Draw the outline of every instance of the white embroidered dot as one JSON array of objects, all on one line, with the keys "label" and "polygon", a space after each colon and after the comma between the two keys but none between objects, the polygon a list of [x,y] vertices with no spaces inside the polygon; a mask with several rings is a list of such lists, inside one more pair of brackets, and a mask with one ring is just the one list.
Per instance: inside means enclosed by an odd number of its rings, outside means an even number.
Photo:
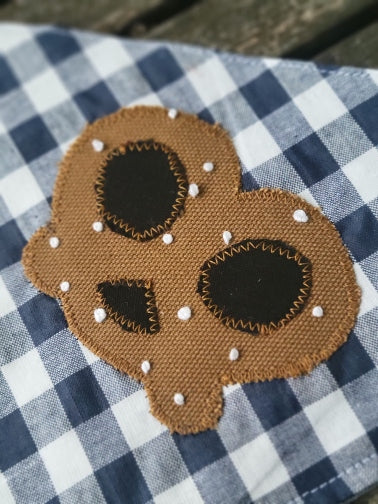
[{"label": "white embroidered dot", "polygon": [[94,317],[96,321],[96,322],[100,323],[104,321],[106,318],[106,313],[104,309],[102,308],[98,308],[94,310]]},{"label": "white embroidered dot", "polygon": [[239,357],[239,353],[238,349],[234,348],[232,348],[229,354],[229,359],[232,361],[234,361],[238,359]]},{"label": "white embroidered dot", "polygon": [[195,197],[199,194],[199,189],[197,184],[193,183],[192,182],[189,186],[189,188],[188,192],[190,196]]},{"label": "white embroidered dot", "polygon": [[60,283],[60,289],[64,292],[68,292],[70,288],[70,285],[68,281],[64,281]]},{"label": "white embroidered dot", "polygon": [[146,360],[142,362],[141,367],[142,370],[144,374],[148,374],[151,368],[150,362],[147,360]]},{"label": "white embroidered dot", "polygon": [[231,232],[226,230],[226,231],[223,232],[223,239],[226,245],[228,245],[230,242],[232,238],[232,236]]},{"label": "white embroidered dot", "polygon": [[55,249],[56,248],[60,245],[60,241],[58,237],[52,237],[49,239],[49,243],[51,247]]},{"label": "white embroidered dot", "polygon": [[94,223],[93,221],[92,227],[94,231],[98,232],[102,232],[103,230],[103,223],[99,221],[95,221]]},{"label": "white embroidered dot", "polygon": [[173,108],[169,109],[168,113],[168,117],[171,119],[175,119],[177,117],[178,113],[177,109]]},{"label": "white embroidered dot", "polygon": [[315,306],[312,311],[312,315],[315,317],[322,317],[324,313],[323,308],[320,306]]},{"label": "white embroidered dot", "polygon": [[184,320],[185,321],[191,318],[192,312],[191,314],[191,309],[189,306],[186,306],[182,307],[178,310],[177,315],[180,320]]},{"label": "white embroidered dot", "polygon": [[97,139],[93,139],[92,141],[92,145],[93,149],[97,152],[99,152],[103,151],[104,147],[104,143],[101,140]]},{"label": "white embroidered dot", "polygon": [[214,164],[211,162],[206,162],[203,164],[203,168],[205,172],[209,172],[213,171],[214,167]]},{"label": "white embroidered dot", "polygon": [[183,394],[179,393],[175,393],[174,396],[174,402],[178,405],[180,406],[184,405],[185,401]]},{"label": "white embroidered dot", "polygon": [[166,234],[163,234],[162,239],[164,243],[168,245],[172,243],[173,242],[173,238],[172,234],[168,233],[164,233]]},{"label": "white embroidered dot", "polygon": [[294,220],[298,222],[304,223],[308,221],[308,217],[304,210],[300,209],[298,209],[294,211],[293,216]]}]

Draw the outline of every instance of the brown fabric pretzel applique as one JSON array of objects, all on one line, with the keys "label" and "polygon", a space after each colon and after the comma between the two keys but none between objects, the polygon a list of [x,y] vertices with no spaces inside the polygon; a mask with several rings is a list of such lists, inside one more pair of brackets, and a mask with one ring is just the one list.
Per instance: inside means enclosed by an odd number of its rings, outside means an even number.
[{"label": "brown fabric pretzel applique", "polygon": [[222,385],[291,377],[307,373],[344,343],[355,322],[360,296],[351,261],[336,229],[319,210],[293,194],[268,188],[250,192],[240,191],[240,166],[231,138],[219,125],[210,125],[187,113],[170,114],[163,107],[139,107],[120,110],[86,127],[62,161],[53,199],[51,223],[37,231],[25,248],[23,258],[25,272],[36,287],[51,296],[60,298],[71,331],[92,351],[119,370],[143,382],[153,414],[172,430],[186,435],[215,427],[222,412]]}]

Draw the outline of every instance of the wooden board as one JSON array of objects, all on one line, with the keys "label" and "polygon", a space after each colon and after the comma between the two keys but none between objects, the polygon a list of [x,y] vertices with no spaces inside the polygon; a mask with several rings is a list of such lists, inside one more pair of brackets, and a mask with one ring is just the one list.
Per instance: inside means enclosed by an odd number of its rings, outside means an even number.
[{"label": "wooden board", "polygon": [[274,56],[290,55],[296,57],[310,57],[337,40],[343,35],[346,26],[357,26],[371,16],[371,12],[377,8],[377,0],[290,0],[279,2],[275,0],[205,0],[182,14],[174,17],[151,30],[148,34],[148,38],[173,40],[216,47],[220,49],[240,52],[246,54],[260,54]]},{"label": "wooden board", "polygon": [[48,23],[71,27],[89,29],[99,31],[112,32],[116,32],[122,29],[127,24],[147,11],[155,8],[161,4],[163,0],[58,0],[13,0],[0,5],[0,20],[36,23]]},{"label": "wooden board", "polygon": [[375,488],[369,492],[364,495],[361,496],[351,503],[352,504],[378,504],[378,488]]},{"label": "wooden board", "polygon": [[350,65],[360,67],[378,68],[378,22],[375,22],[366,28],[348,37],[317,55],[314,60],[325,64],[342,65]]}]

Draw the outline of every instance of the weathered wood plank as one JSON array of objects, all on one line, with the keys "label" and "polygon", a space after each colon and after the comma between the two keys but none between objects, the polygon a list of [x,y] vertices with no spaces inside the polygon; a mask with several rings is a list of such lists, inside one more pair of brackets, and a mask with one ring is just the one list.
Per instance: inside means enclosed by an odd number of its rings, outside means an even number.
[{"label": "weathered wood plank", "polygon": [[47,23],[106,32],[115,32],[120,30],[128,23],[150,9],[155,8],[161,4],[163,0],[57,0],[15,0],[0,6],[0,20],[36,23]]},{"label": "weathered wood plank", "polygon": [[351,504],[378,504],[378,488],[375,488],[369,492],[364,495],[361,496],[356,500]]},{"label": "weathered wood plank", "polygon": [[363,67],[378,68],[378,22],[375,22],[366,28],[350,36],[317,55],[314,60],[325,64],[348,65]]},{"label": "weathered wood plank", "polygon": [[335,35],[334,28],[359,17],[361,12],[378,7],[376,0],[310,0],[289,0],[282,2],[271,0],[205,0],[182,14],[170,19],[148,32],[147,38],[174,40],[216,47],[220,49],[240,52],[246,54],[260,54],[276,56],[292,53],[315,40],[320,41]]}]

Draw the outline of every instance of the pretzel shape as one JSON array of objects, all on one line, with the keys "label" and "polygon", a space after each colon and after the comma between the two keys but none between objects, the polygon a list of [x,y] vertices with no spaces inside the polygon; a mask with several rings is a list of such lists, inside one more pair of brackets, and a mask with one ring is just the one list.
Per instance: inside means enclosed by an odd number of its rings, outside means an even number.
[{"label": "pretzel shape", "polygon": [[334,225],[316,208],[297,196],[279,189],[265,188],[250,192],[241,192],[239,161],[230,137],[219,125],[211,125],[192,115],[168,111],[162,107],[138,107],[122,109],[87,126],[62,160],[53,198],[51,222],[36,232],[24,249],[23,263],[26,274],[38,289],[61,300],[69,328],[80,341],[105,361],[143,383],[149,399],[152,414],[174,431],[185,434],[216,427],[222,412],[222,385],[294,377],[309,372],[344,343],[355,322],[360,296],[350,258]]}]

